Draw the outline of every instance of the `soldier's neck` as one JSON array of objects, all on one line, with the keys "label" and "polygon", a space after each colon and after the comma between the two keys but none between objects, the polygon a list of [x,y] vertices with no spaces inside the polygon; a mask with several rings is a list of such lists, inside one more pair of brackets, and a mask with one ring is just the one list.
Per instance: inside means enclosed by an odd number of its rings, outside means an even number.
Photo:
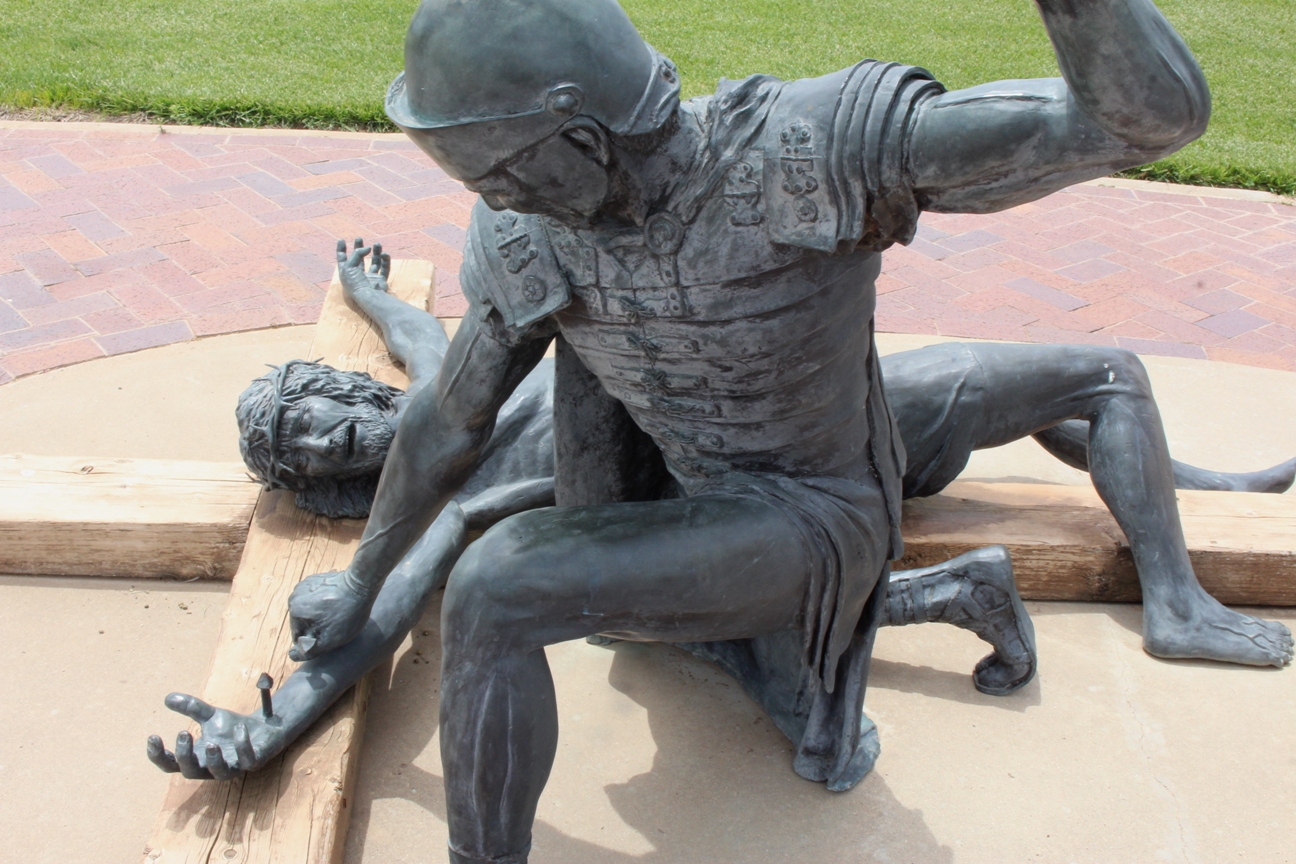
[{"label": "soldier's neck", "polygon": [[642,227],[649,215],[664,208],[680,184],[685,181],[696,159],[703,140],[703,131],[694,113],[682,106],[673,129],[657,147],[643,151],[620,150],[617,155],[626,182],[618,204],[604,212],[613,221]]}]

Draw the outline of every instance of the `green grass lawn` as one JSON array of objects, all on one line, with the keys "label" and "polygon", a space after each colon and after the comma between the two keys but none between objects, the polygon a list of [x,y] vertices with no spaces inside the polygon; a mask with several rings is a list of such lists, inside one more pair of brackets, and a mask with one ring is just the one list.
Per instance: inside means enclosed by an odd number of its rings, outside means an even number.
[{"label": "green grass lawn", "polygon": [[[380,103],[387,84],[400,69],[403,33],[417,0],[47,0],[0,0],[0,103],[15,107],[55,105],[113,113],[143,112],[173,122],[321,127],[386,128]],[[1056,75],[1057,70],[1045,33],[1029,0],[727,0],[622,0],[646,37],[681,66],[686,96],[707,92],[721,76],[735,78],[761,71],[791,78],[826,73],[868,56],[925,65],[951,88],[1000,78]],[[1265,188],[1296,194],[1296,11],[1291,0],[1162,0],[1161,6],[1199,57],[1212,87],[1215,114],[1206,137],[1150,170],[1151,177]]]}]

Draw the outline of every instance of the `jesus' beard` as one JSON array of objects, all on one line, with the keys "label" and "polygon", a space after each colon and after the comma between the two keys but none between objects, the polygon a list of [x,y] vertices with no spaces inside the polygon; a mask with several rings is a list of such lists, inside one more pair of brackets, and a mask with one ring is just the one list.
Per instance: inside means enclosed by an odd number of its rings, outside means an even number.
[{"label": "jesus' beard", "polygon": [[[395,433],[387,415],[372,405],[362,404],[354,407],[360,415],[355,421],[358,428],[356,437],[359,445],[348,459],[341,477],[350,478],[380,472],[389,452]],[[348,431],[348,424],[343,424],[334,434],[346,437]]]}]

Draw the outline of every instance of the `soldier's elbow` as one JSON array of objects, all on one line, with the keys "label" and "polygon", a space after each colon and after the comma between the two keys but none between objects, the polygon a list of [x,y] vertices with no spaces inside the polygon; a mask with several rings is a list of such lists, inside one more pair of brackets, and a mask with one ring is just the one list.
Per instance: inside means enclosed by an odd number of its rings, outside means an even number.
[{"label": "soldier's elbow", "polygon": [[1200,67],[1193,61],[1186,69],[1178,69],[1181,86],[1178,98],[1170,100],[1173,117],[1167,117],[1166,129],[1167,139],[1164,143],[1172,152],[1198,139],[1206,132],[1211,114],[1211,98],[1209,88]]},{"label": "soldier's elbow", "polygon": [[1191,62],[1185,67],[1175,67],[1174,85],[1148,94],[1149,98],[1142,100],[1139,110],[1124,112],[1113,133],[1153,158],[1161,158],[1180,149],[1201,137],[1207,130],[1211,114],[1211,100],[1209,88],[1201,71],[1195,62]]}]

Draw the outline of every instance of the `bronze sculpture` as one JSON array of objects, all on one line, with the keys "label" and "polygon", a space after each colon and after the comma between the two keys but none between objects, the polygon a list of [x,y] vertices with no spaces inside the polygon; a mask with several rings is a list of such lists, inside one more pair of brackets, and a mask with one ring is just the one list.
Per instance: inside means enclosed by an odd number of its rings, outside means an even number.
[{"label": "bronze sculpture", "polygon": [[[203,725],[200,741],[181,738],[177,748],[189,777],[211,776],[193,750],[214,742],[231,754],[227,762],[249,772],[273,758],[364,672],[396,648],[443,582],[466,544],[468,531],[484,529],[511,514],[553,504],[552,362],[543,360],[503,407],[486,458],[458,496],[452,518],[442,517],[400,565],[401,578],[389,578],[369,618],[373,632],[385,635],[305,663],[291,677],[277,699],[279,723],[225,711],[186,694],[171,694],[166,704]],[[256,380],[239,399],[241,446],[249,468],[267,487],[295,489],[299,507],[333,517],[367,516],[385,452],[372,447],[391,438],[382,431],[369,435],[355,431],[381,417],[394,429],[407,402],[405,393],[358,374],[339,371],[315,362],[293,361]],[[968,375],[989,365],[996,381],[1015,368],[1047,374],[1035,361],[1040,353],[1064,358],[1071,349],[1011,346],[997,370],[990,356],[977,356],[976,346],[942,345],[881,358],[889,396],[907,454],[904,495],[940,491],[934,477],[947,483],[981,442],[975,434],[1004,425],[993,421],[995,410],[1011,415],[1014,392],[978,391],[990,382],[967,382]],[[1012,575],[999,550],[987,550],[940,568],[891,574],[883,626],[942,621],[985,633],[1004,655],[1016,622],[1000,626],[993,616],[969,614],[965,599],[977,587],[971,573],[995,580]],[[378,325],[391,352],[410,374],[410,395],[433,383],[449,341],[439,320],[387,293],[381,244],[375,244],[369,276],[362,273],[363,241],[350,256],[339,243],[339,269],[346,297]],[[1292,484],[1296,459],[1266,470],[1245,474],[1219,474],[1174,461],[1176,488],[1282,492]],[[1088,463],[1086,421],[1068,421],[1055,440],[1056,426],[1037,434],[1052,453],[1083,469]],[[285,409],[277,424],[291,434],[273,441],[261,434],[281,401]],[[168,760],[160,737],[150,743],[150,753],[164,769],[182,770],[181,762]],[[235,728],[242,723],[248,735],[243,757],[238,758]],[[1052,389],[1078,388],[1077,381],[1058,379]],[[957,361],[972,356],[974,367]]]},{"label": "bronze sculpture", "polygon": [[[872,768],[878,744],[861,711],[873,636],[885,610],[889,562],[899,554],[898,515],[904,461],[872,340],[873,286],[882,249],[911,238],[921,209],[983,213],[1031,200],[1074,182],[1159,158],[1201,135],[1210,113],[1206,83],[1186,47],[1149,0],[1039,0],[1064,78],[1004,82],[947,93],[922,69],[868,61],[824,78],[787,83],[763,76],[723,83],[715,96],[680,104],[674,67],[644,43],[612,0],[425,0],[409,29],[405,71],[388,94],[388,114],[446,170],[478,193],[461,278],[471,306],[435,383],[412,397],[393,441],[363,540],[349,569],[301,582],[290,601],[297,659],[319,657],[361,637],[385,581],[472,474],[489,441],[499,409],[557,336],[555,506],[509,516],[466,550],[449,577],[443,611],[442,747],[452,862],[523,862],[558,734],[544,645],[592,635],[692,643],[733,672],[796,744],[795,770],[836,790],[848,789]],[[1067,405],[1056,419],[1089,418],[1089,456],[1111,455],[1111,474],[1150,478],[1110,489],[1127,513],[1159,512],[1176,526],[1169,454],[1136,445],[1163,437],[1153,405],[1138,401],[1099,414],[1095,404],[1136,390],[1100,369],[1089,399]],[[1233,651],[1290,655],[1286,630],[1212,606],[1192,581],[1166,577],[1165,608],[1182,618],[1178,633],[1206,631]],[[1151,537],[1140,572],[1188,570],[1171,537]],[[231,769],[221,748],[207,750],[207,769],[217,776]],[[1172,655],[1175,634],[1148,633]]]}]

